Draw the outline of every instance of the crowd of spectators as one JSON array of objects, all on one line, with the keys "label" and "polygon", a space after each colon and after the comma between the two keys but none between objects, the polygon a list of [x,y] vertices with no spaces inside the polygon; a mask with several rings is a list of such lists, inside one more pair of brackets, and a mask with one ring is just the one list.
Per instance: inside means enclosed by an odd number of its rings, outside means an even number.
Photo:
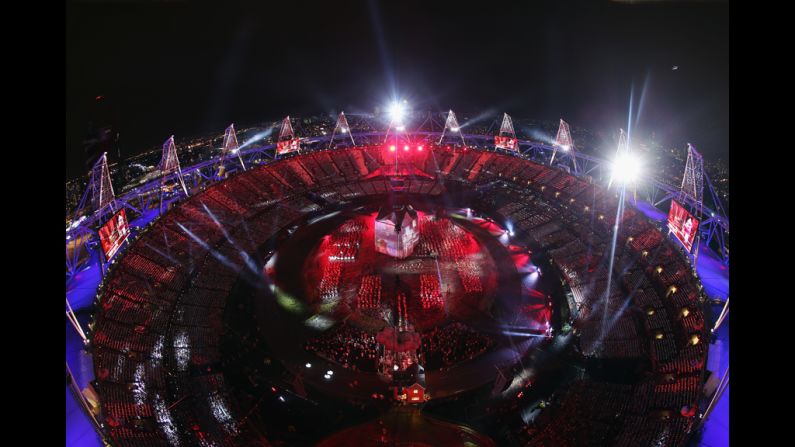
[{"label": "crowd of spectators", "polygon": [[305,344],[305,349],[341,366],[356,371],[377,372],[377,364],[381,348],[375,337],[348,324],[340,324],[309,340]]},{"label": "crowd of spectators", "polygon": [[465,324],[457,321],[443,326],[437,327],[422,335],[421,351],[424,359],[424,368],[431,370],[448,368],[475,357],[496,345],[495,341],[490,337],[480,332],[474,330]]}]

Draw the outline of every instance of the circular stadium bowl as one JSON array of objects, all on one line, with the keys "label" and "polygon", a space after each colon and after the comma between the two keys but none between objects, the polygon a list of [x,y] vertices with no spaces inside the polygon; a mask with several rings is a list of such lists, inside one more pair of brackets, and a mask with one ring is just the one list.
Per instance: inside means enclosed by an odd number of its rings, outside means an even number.
[{"label": "circular stadium bowl", "polygon": [[[707,338],[699,283],[684,256],[646,216],[627,203],[618,211],[617,195],[590,181],[507,152],[422,142],[423,150],[391,151],[386,143],[298,153],[241,171],[193,192],[141,231],[110,268],[103,281],[90,336],[102,421],[108,439],[120,445],[344,445],[353,425],[407,445],[434,444],[427,436],[439,429],[437,439],[468,439],[472,445],[685,445],[691,434],[704,381]],[[461,425],[430,422],[433,415]],[[426,428],[392,430],[388,425]],[[406,237],[413,218],[417,229]]]}]

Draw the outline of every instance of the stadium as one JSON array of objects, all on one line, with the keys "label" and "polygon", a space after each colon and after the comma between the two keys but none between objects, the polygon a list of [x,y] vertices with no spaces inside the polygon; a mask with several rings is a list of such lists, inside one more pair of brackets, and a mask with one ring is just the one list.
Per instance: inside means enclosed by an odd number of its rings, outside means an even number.
[{"label": "stadium", "polygon": [[89,174],[82,199],[67,220],[66,250],[68,410],[67,431],[94,431],[102,442],[115,446],[168,445],[371,445],[686,446],[708,430],[714,412],[728,412],[728,218],[695,147],[689,145],[679,184],[660,178],[652,163],[644,163],[626,132],[619,130],[613,158],[595,156],[583,149],[563,119],[553,137],[544,140],[517,126],[507,113],[484,120],[459,120],[454,112],[416,112],[397,102],[381,114],[338,114],[309,122],[289,117],[238,133],[231,124],[221,136],[211,138],[206,154],[185,164],[185,151],[173,136],[164,142],[156,169],[116,195],[106,157],[101,157]]}]

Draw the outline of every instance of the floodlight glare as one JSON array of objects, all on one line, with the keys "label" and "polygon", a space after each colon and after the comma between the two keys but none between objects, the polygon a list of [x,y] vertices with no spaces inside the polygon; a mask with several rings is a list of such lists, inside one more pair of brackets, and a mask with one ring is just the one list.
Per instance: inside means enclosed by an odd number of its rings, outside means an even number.
[{"label": "floodlight glare", "polygon": [[389,108],[389,114],[392,121],[397,123],[401,122],[404,116],[405,112],[404,106],[405,100],[404,103],[394,102]]},{"label": "floodlight glare", "polygon": [[452,127],[450,130],[453,132],[458,132],[460,130],[459,127]]},{"label": "floodlight glare", "polygon": [[570,148],[570,146],[568,145],[562,145],[560,146],[564,151],[568,151]]},{"label": "floodlight glare", "polygon": [[641,165],[640,160],[634,155],[630,153],[626,153],[618,156],[612,163],[612,179],[620,183],[625,184],[635,182],[640,177]]}]

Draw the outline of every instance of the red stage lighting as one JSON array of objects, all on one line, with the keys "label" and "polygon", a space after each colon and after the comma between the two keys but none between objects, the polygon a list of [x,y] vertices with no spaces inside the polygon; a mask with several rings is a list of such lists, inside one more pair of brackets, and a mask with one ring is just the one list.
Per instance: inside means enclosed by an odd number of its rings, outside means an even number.
[{"label": "red stage lighting", "polygon": [[404,151],[409,151],[409,146],[407,145],[404,146]]},{"label": "red stage lighting", "polygon": [[389,148],[390,151],[394,152],[396,149],[395,145],[391,145]]},{"label": "red stage lighting", "polygon": [[418,151],[423,151],[423,145],[422,147],[421,145],[417,147]]}]

